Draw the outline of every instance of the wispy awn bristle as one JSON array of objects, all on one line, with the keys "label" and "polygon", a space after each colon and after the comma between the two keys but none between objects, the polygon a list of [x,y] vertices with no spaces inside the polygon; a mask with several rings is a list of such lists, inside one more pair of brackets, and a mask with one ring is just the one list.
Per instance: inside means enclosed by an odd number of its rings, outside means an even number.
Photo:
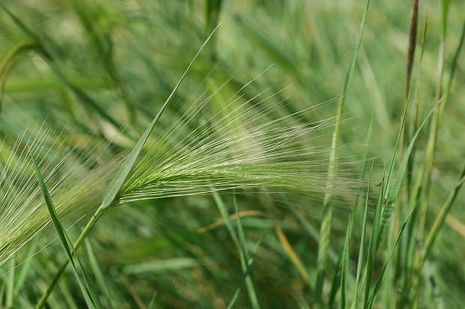
[{"label": "wispy awn bristle", "polygon": [[[249,99],[244,99],[241,91],[254,81],[249,82],[218,108],[211,102],[217,99],[222,88],[229,83],[229,78],[224,84],[206,95],[207,90],[185,109],[161,131],[155,130],[140,155],[137,163],[124,184],[119,195],[119,204],[143,200],[210,193],[212,189],[218,190],[268,188],[269,192],[298,192],[305,194],[334,190],[337,195],[353,194],[358,184],[347,179],[342,169],[331,187],[326,184],[327,166],[327,148],[321,145],[322,130],[333,125],[332,118],[312,123],[307,123],[295,120],[312,113],[316,107],[311,107],[280,118],[273,118],[272,111],[282,108],[283,102],[269,103],[278,92],[266,94],[266,90]],[[60,217],[66,222],[75,222],[79,217],[95,210],[102,200],[102,194],[118,167],[120,159],[113,159],[89,169],[83,174],[75,175],[75,168],[68,168],[74,152],[63,153],[55,150],[56,144],[45,141],[64,139],[53,130],[41,130],[36,139],[20,137],[6,162],[1,165],[0,210],[0,263],[2,263],[34,237],[50,225],[50,219],[30,164],[30,157],[44,158],[39,163]],[[267,104],[267,109],[259,109],[250,104],[251,100]],[[68,165],[65,173],[62,169],[62,165]],[[41,156],[44,151],[47,155]]]}]

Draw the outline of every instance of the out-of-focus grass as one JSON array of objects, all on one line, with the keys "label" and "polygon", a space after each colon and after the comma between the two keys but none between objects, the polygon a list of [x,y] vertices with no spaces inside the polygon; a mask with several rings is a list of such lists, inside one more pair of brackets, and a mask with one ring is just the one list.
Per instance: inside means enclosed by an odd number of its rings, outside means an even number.
[{"label": "out-of-focus grass", "polygon": [[[38,182],[19,177],[6,178],[20,167],[30,174],[32,165],[21,152],[25,133],[32,138],[37,132],[31,128],[42,126],[50,133],[36,152],[41,170],[72,149],[72,157],[48,178],[44,176],[42,190],[51,192],[49,205],[62,203],[53,199],[69,189],[58,181],[70,170],[73,178],[95,180],[95,201],[88,197],[79,204],[82,189],[72,196],[76,209],[52,213],[53,220],[64,225],[59,234],[76,240],[106,189],[116,170],[162,106],[202,44],[220,20],[222,24],[194,64],[153,130],[134,174],[121,180],[136,181],[139,174],[151,181],[158,175],[149,174],[152,163],[179,148],[164,142],[164,132],[175,127],[170,136],[177,146],[199,127],[217,138],[212,141],[241,140],[248,129],[279,120],[279,126],[263,131],[270,136],[281,128],[292,138],[309,125],[336,115],[339,101],[345,105],[337,135],[337,156],[329,160],[331,143],[332,126],[315,131],[315,139],[300,139],[286,151],[318,146],[314,161],[317,175],[326,175],[329,165],[341,180],[333,191],[323,192],[329,178],[322,177],[316,186],[305,191],[291,188],[272,194],[273,186],[217,191],[208,182],[218,181],[213,172],[197,175],[186,164],[192,186],[202,183],[202,189],[179,187],[171,195],[168,186],[155,193],[170,196],[201,190],[203,195],[143,200],[140,190],[119,207],[109,208],[76,252],[92,287],[77,282],[70,267],[57,277],[61,265],[73,257],[59,249],[60,242],[52,230],[28,243],[6,262],[1,260],[0,307],[34,307],[56,277],[57,283],[46,300],[48,307],[85,307],[87,292],[99,299],[92,303],[106,307],[178,307],[183,308],[266,307],[437,307],[460,308],[464,301],[465,269],[461,260],[465,252],[463,236],[447,225],[451,222],[465,222],[462,193],[465,145],[463,138],[465,107],[465,57],[462,50],[465,4],[458,1],[419,1],[418,23],[411,78],[407,77],[411,1],[371,1],[359,50],[354,51],[366,1],[115,1],[44,1],[3,1],[0,12],[0,146],[0,191],[4,198],[28,191],[46,209]],[[260,154],[260,143],[249,136],[224,158],[252,159]],[[321,238],[319,232],[330,196],[333,211],[322,259],[318,259]],[[14,214],[6,199],[0,202],[1,230],[7,230]],[[254,171],[264,184],[266,165],[253,170],[248,164],[241,170],[228,170],[235,179]],[[28,229],[46,216],[23,221],[27,235],[19,235],[15,240],[29,239],[34,233]],[[353,59],[350,93],[340,98]],[[274,176],[298,169],[280,164],[281,170],[268,171]],[[123,183],[111,193],[111,202],[119,202]],[[110,176],[95,168],[112,161]],[[139,182],[124,185],[123,191],[139,187]],[[8,249],[9,243],[0,243],[0,257]],[[63,127],[59,136],[46,128]],[[196,106],[204,101],[206,108],[194,113]],[[212,114],[225,119],[210,124]],[[301,112],[324,102],[320,108]],[[406,78],[411,88],[406,97]],[[230,117],[236,113],[250,117]]]}]

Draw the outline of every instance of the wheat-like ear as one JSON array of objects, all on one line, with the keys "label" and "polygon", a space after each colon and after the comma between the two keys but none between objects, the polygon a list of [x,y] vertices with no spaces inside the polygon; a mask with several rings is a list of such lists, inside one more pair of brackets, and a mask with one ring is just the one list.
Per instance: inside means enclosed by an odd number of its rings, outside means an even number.
[{"label": "wheat-like ear", "polygon": [[34,237],[41,235],[50,224],[50,217],[45,206],[33,169],[32,158],[36,160],[39,167],[43,172],[45,181],[55,202],[60,219],[69,224],[75,223],[79,218],[97,206],[101,198],[105,186],[114,169],[114,163],[110,162],[102,166],[89,170],[89,166],[94,165],[91,157],[83,160],[75,158],[76,149],[65,145],[68,141],[55,129],[39,128],[31,131],[35,131],[34,136],[26,131],[17,139],[13,147],[9,147],[6,142],[2,140],[2,157],[0,161],[0,264],[16,253],[23,246]]},{"label": "wheat-like ear", "polygon": [[[182,113],[185,116],[175,118],[163,132],[156,131],[145,147],[139,161],[123,186],[120,196],[120,203],[142,200],[209,193],[213,187],[217,190],[225,190],[237,188],[249,189],[262,186],[268,188],[270,192],[287,192],[292,191],[307,194],[321,193],[330,190],[336,195],[353,194],[357,182],[349,179],[343,167],[331,186],[326,184],[328,148],[322,145],[322,131],[333,124],[333,119],[325,119],[310,123],[303,120],[315,111],[316,107],[311,107],[280,118],[272,118],[276,111],[282,109],[285,103],[275,98],[279,92],[268,93],[264,91],[249,99],[244,99],[240,93],[246,85],[219,106],[210,103],[228,81],[209,95],[203,95]],[[256,105],[267,106],[259,110]],[[253,99],[255,104],[250,104]]]},{"label": "wheat-like ear", "polygon": [[[269,192],[298,192],[310,196],[330,190],[332,194],[342,196],[353,195],[359,183],[350,179],[343,169],[339,169],[339,177],[335,177],[331,186],[327,185],[326,179],[328,148],[322,144],[322,131],[333,124],[332,118],[311,123],[305,121],[316,108],[312,107],[281,117],[275,118],[276,111],[283,108],[284,101],[275,99],[278,93],[265,91],[252,98],[244,99],[241,92],[248,84],[221,104],[210,103],[228,82],[223,85],[212,90],[208,95],[204,94],[173,118],[164,119],[165,125],[153,132],[118,195],[119,204],[143,200],[210,193],[213,187],[217,190],[267,188]],[[90,168],[90,164],[75,159],[74,150],[62,151],[63,137],[52,130],[41,130],[36,138],[24,136],[18,140],[0,167],[0,264],[50,225],[50,218],[44,203],[31,163],[34,158],[43,174],[60,219],[70,225],[83,216],[97,209],[102,200],[104,191],[115,174],[121,161],[117,158]],[[267,108],[256,108],[259,103]]]}]

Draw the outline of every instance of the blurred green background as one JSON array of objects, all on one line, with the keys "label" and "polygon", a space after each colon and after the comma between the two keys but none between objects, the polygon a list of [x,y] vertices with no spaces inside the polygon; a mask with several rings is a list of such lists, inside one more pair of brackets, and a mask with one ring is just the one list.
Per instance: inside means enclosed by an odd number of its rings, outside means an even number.
[{"label": "blurred green background", "polygon": [[[0,135],[5,144],[11,143],[27,128],[64,126],[64,133],[89,153],[103,143],[110,146],[99,153],[97,161],[123,153],[132,147],[131,137],[138,137],[157,112],[204,41],[220,21],[220,26],[177,92],[173,103],[161,119],[161,128],[167,127],[185,106],[193,103],[203,91],[210,95],[227,80],[232,79],[211,102],[212,109],[219,108],[240,88],[254,78],[242,99],[255,108],[274,106],[274,117],[284,117],[306,108],[324,103],[304,120],[310,122],[334,116],[357,40],[365,2],[360,0],[296,1],[174,1],[170,0],[92,1],[91,0],[2,1],[0,16],[0,76],[1,94]],[[210,194],[131,203],[110,210],[97,225],[79,253],[105,308],[225,308],[231,303],[237,308],[253,307],[240,260],[240,254],[223,221],[214,198]],[[372,183],[374,192],[393,153],[404,107],[405,85],[411,2],[398,0],[371,1],[349,94],[346,98],[341,134],[340,158],[350,166],[348,174],[355,180],[361,179],[365,157],[374,161]],[[235,213],[235,199],[244,216],[240,220],[245,236],[245,243],[253,259],[249,269],[258,302],[262,308],[317,307],[313,284],[316,280],[319,231],[323,214],[323,194],[276,196],[265,192],[261,194],[222,194],[221,198],[230,213]],[[449,5],[444,53],[444,81],[448,78],[465,20],[465,1],[420,1],[416,55],[414,64],[409,119],[417,112],[420,122],[434,106],[443,19],[443,4]],[[462,193],[457,199],[422,270],[418,307],[460,308],[465,302],[465,241],[465,197]],[[427,232],[459,176],[465,158],[465,56],[458,54],[455,76],[439,130],[426,218]],[[1,306],[25,308],[35,305],[66,257],[57,240],[44,247],[53,237],[53,233],[47,239],[34,241],[18,253],[14,262],[2,265]],[[328,263],[321,307],[330,307],[332,280],[339,271],[338,259],[343,250],[349,210],[355,203],[353,198],[338,200],[333,217]],[[86,305],[69,266],[48,300],[49,307],[79,308]],[[408,265],[391,268],[374,303],[376,307],[411,307],[411,303],[397,302],[403,292],[399,272],[408,272]],[[359,213],[355,218],[349,253],[349,284],[355,280],[362,221]],[[430,123],[417,140],[414,166],[423,166]],[[375,256],[375,279],[390,253],[388,240]],[[74,218],[69,233],[75,239],[86,218]],[[318,140],[329,149],[332,132],[330,128],[321,132]],[[396,223],[389,223],[386,239],[393,237]],[[348,286],[348,306],[354,300],[354,291]],[[394,259],[398,263],[405,251],[400,250]],[[399,194],[399,203],[407,204],[406,199]],[[406,131],[413,132],[413,125],[409,121]],[[272,93],[277,93],[270,100],[261,101]],[[374,206],[370,206],[369,217],[374,215]],[[400,223],[401,219],[393,215],[391,220]],[[333,305],[338,306],[342,303],[338,298]]]}]

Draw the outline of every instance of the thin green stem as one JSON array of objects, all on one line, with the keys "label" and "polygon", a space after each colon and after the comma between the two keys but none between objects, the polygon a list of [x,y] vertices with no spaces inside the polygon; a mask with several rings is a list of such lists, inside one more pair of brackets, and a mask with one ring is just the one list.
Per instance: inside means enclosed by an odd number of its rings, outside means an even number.
[{"label": "thin green stem", "polygon": [[[72,255],[74,255],[75,251],[80,247],[84,240],[90,232],[95,224],[104,213],[106,209],[101,206],[97,209],[94,213],[82,231],[78,238],[73,245],[74,250],[72,250]],[[58,282],[58,281],[69,263],[69,259],[67,259],[60,267],[56,273],[50,284],[36,305],[36,308],[43,308],[45,305],[48,298]]]}]

